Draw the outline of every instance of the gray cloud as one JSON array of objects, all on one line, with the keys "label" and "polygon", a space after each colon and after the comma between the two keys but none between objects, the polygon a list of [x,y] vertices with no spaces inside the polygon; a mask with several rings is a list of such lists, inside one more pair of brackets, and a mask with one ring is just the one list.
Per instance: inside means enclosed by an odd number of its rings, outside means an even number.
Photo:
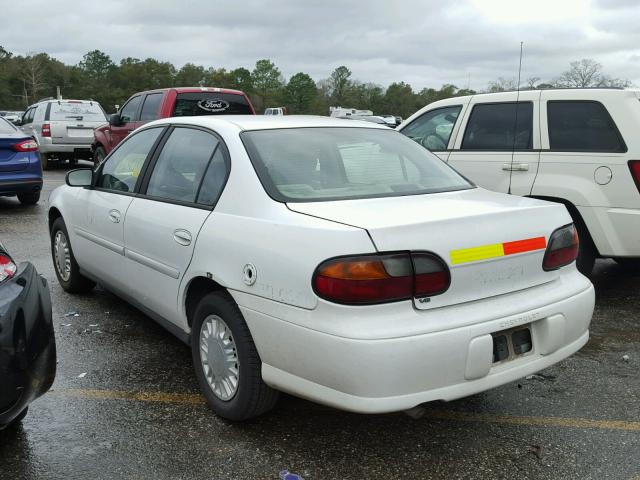
[{"label": "gray cloud", "polygon": [[307,72],[317,80],[327,77],[334,67],[344,64],[352,70],[355,78],[387,85],[393,81],[406,81],[416,89],[451,82],[461,87],[484,88],[487,82],[500,76],[510,78],[517,75],[519,41],[526,42],[522,77],[535,76],[550,80],[566,69],[570,61],[586,57],[597,59],[611,76],[627,78],[640,85],[640,63],[634,60],[640,55],[640,28],[637,24],[640,12],[637,0],[599,0],[592,3],[578,0],[561,15],[546,15],[541,5],[528,12],[531,2],[493,0],[484,4],[470,0],[453,4],[439,0],[360,0],[332,1],[255,0],[228,2],[203,0],[180,2],[154,0],[91,2],[75,0],[24,0],[3,5],[3,16],[13,20],[4,23],[1,44],[10,51],[21,53],[44,51],[66,63],[77,64],[88,50],[97,49],[105,51],[116,61],[128,56],[140,58],[152,57],[172,62],[178,66],[190,62],[208,66],[232,68],[243,66],[251,69],[258,58],[271,58],[287,77],[299,71]]}]

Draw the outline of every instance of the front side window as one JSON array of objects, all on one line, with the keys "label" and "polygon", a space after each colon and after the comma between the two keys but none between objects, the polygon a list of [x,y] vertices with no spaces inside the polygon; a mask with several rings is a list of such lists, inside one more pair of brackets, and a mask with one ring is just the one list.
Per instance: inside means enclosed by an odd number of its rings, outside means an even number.
[{"label": "front side window", "polygon": [[122,192],[133,192],[143,166],[146,159],[158,138],[163,130],[163,128],[150,128],[131,135],[122,143],[117,148],[105,161],[97,182],[96,186],[100,188]]},{"label": "front side window", "polygon": [[141,96],[137,96],[133,98],[126,104],[123,107],[120,114],[122,122],[125,123],[131,122],[135,120],[138,109],[141,102]]},{"label": "front side window", "polygon": [[341,127],[319,128],[306,128],[274,129],[243,132],[241,137],[263,185],[273,199],[283,202],[300,202],[383,197],[424,194],[473,188],[471,184],[435,156],[406,137],[392,130]]},{"label": "front side window", "polygon": [[22,123],[23,125],[26,124],[32,123],[33,117],[35,110],[35,108],[30,108],[32,109],[27,110],[23,116]]},{"label": "front side window", "polygon": [[140,116],[140,120],[144,122],[152,121],[159,117],[160,105],[163,97],[163,93],[154,93],[146,96],[141,112]]},{"label": "front side window", "polygon": [[206,170],[219,142],[217,138],[211,134],[204,131],[190,128],[175,128],[168,139],[159,155],[148,184],[146,194],[158,198],[191,203],[195,203],[199,188]]},{"label": "front side window", "polygon": [[490,150],[494,151],[531,150],[533,146],[533,106],[532,102],[482,104],[478,104],[474,106],[467,124],[461,147],[462,150]]},{"label": "front side window", "polygon": [[565,151],[622,152],[626,152],[626,146],[613,120],[605,108],[601,103],[593,101],[548,101],[547,109],[550,149]]},{"label": "front side window", "polygon": [[208,92],[204,91],[195,93],[179,93],[177,96],[173,114],[174,117],[187,116],[215,115],[232,114],[246,114],[251,115],[253,112],[249,103],[244,95],[218,92]]},{"label": "front side window", "polygon": [[446,150],[456,121],[462,108],[461,106],[451,106],[428,111],[405,127],[401,132],[402,133],[431,151],[439,151]]}]

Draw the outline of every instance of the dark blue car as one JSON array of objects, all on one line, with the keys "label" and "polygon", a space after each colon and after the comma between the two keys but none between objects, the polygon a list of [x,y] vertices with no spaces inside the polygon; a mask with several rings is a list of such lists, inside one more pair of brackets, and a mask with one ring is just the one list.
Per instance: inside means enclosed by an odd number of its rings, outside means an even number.
[{"label": "dark blue car", "polygon": [[0,117],[0,196],[17,196],[21,203],[31,205],[36,204],[39,200],[43,182],[41,164],[37,144],[33,138],[27,136],[11,123]]}]

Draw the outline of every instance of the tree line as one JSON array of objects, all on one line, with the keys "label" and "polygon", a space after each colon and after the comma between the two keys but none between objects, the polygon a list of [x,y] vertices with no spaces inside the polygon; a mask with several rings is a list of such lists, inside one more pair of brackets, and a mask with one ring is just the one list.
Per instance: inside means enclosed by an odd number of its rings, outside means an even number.
[{"label": "tree line", "polygon": [[[110,114],[134,92],[176,86],[211,86],[238,89],[248,94],[258,113],[269,107],[286,106],[291,114],[311,114],[328,115],[330,105],[371,110],[377,114],[399,115],[405,118],[428,103],[449,97],[473,94],[477,91],[449,84],[442,85],[439,89],[425,88],[417,92],[406,82],[395,82],[386,87],[370,82],[366,83],[352,78],[352,72],[345,66],[338,67],[326,78],[317,82],[304,72],[297,73],[286,79],[276,65],[269,59],[258,60],[252,70],[242,67],[232,69],[208,67],[188,63],[178,69],[173,64],[150,58],[142,60],[128,56],[116,63],[106,53],[96,50],[86,53],[77,65],[67,65],[45,53],[15,55],[0,46],[0,109],[20,110],[44,97],[55,97],[59,86],[62,98],[92,99],[98,101]],[[579,87],[602,86],[629,86],[630,82],[604,75],[601,65],[590,58],[570,63],[570,68],[555,79],[545,82],[537,77],[530,77],[520,88],[547,88],[557,86]],[[490,92],[514,90],[518,87],[515,79],[501,78],[489,83],[485,91]]]}]

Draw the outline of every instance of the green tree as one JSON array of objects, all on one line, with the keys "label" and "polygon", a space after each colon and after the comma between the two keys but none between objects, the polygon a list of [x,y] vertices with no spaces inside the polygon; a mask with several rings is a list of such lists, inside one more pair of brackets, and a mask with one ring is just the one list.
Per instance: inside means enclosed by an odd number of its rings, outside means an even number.
[{"label": "green tree", "polygon": [[256,105],[259,111],[263,111],[270,103],[273,99],[277,97],[283,86],[283,82],[281,73],[274,63],[267,59],[262,59],[257,61],[251,76],[255,96],[257,97],[258,101]]},{"label": "green tree", "polygon": [[332,99],[336,104],[336,106],[346,106],[347,96],[348,91],[352,84],[350,79],[352,72],[345,66],[338,66],[331,74],[328,80],[328,83]]},{"label": "green tree", "polygon": [[410,85],[403,82],[393,83],[386,90],[384,98],[384,105],[385,111],[378,113],[387,114],[399,115],[404,118],[408,117],[418,109],[418,98],[414,93]]},{"label": "green tree", "polygon": [[187,87],[194,86],[203,86],[205,83],[206,72],[204,67],[190,63],[186,63],[176,74],[174,80],[174,85]]},{"label": "green tree", "polygon": [[253,93],[253,83],[251,73],[248,69],[241,67],[229,71],[229,80],[228,87],[240,90],[249,95]]},{"label": "green tree", "polygon": [[318,94],[315,82],[308,74],[300,72],[291,77],[284,90],[283,100],[292,114],[306,114],[311,113],[311,107]]}]

